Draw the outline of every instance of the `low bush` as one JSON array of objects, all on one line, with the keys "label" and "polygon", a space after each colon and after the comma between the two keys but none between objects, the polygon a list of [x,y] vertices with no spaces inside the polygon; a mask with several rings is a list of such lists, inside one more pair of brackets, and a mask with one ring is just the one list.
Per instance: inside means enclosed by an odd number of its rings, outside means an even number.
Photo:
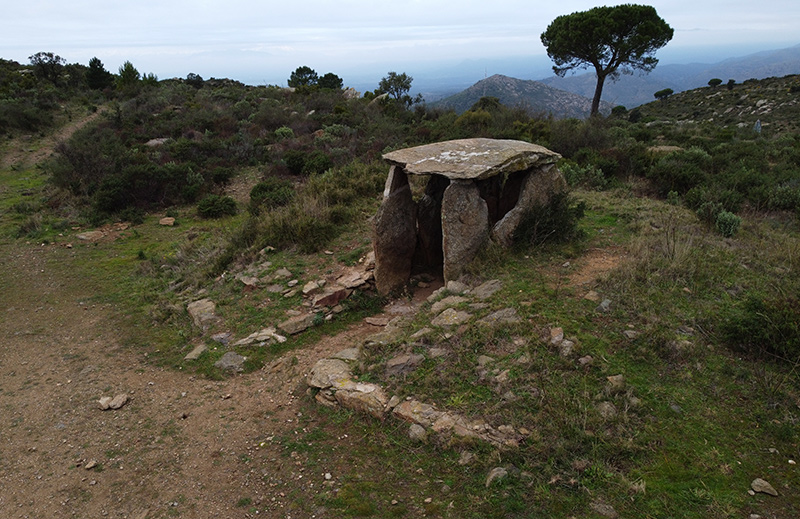
[{"label": "low bush", "polygon": [[800,321],[797,317],[800,313],[800,300],[794,297],[764,298],[750,295],[743,303],[728,310],[722,321],[719,329],[722,341],[734,350],[757,355],[766,353],[794,363],[800,361]]},{"label": "low bush", "polygon": [[566,192],[553,194],[549,205],[536,205],[525,212],[519,225],[513,235],[513,241],[517,247],[523,247],[543,244],[547,242],[552,243],[565,242],[582,237],[583,233],[578,226],[578,222],[585,214],[585,202],[574,204],[571,196]]},{"label": "low bush", "polygon": [[666,196],[671,190],[681,194],[685,194],[695,187],[704,183],[708,172],[710,171],[712,160],[711,156],[703,150],[698,148],[693,148],[686,150],[676,151],[661,158],[653,165],[647,173],[647,177],[652,180],[657,191],[662,196]]},{"label": "low bush", "polygon": [[212,195],[205,196],[198,204],[198,215],[203,218],[219,218],[225,216],[235,215],[237,211],[236,203],[234,199],[228,196]]},{"label": "low bush", "polygon": [[295,192],[292,182],[275,177],[267,177],[252,188],[250,192],[250,202],[248,208],[251,214],[258,214],[262,208],[273,209],[288,204],[294,198]]},{"label": "low bush", "polygon": [[724,210],[717,214],[715,220],[715,224],[718,231],[725,237],[732,237],[737,233],[741,223],[741,218],[730,212]]}]

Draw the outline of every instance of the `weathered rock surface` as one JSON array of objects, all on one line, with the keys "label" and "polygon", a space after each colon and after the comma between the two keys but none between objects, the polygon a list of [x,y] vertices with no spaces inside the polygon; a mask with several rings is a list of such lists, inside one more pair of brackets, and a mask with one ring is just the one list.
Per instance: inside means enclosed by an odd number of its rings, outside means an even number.
[{"label": "weathered rock surface", "polygon": [[338,403],[344,407],[360,412],[368,414],[382,420],[386,417],[385,410],[390,399],[379,385],[368,383],[358,383],[350,381],[335,391],[335,397]]},{"label": "weathered rock surface", "polygon": [[763,493],[774,496],[778,496],[779,494],[771,484],[761,478],[756,478],[751,482],[751,486],[752,490],[758,493]]},{"label": "weathered rock surface", "polygon": [[269,327],[253,333],[247,337],[240,340],[233,344],[235,346],[239,346],[262,342],[279,343],[284,343],[287,339],[286,337],[278,334],[276,328],[272,327]]},{"label": "weathered rock surface", "polygon": [[431,325],[445,327],[458,325],[466,322],[472,318],[472,315],[464,311],[458,311],[452,308],[448,308],[431,321]]},{"label": "weathered rock surface", "polygon": [[196,360],[209,348],[204,344],[199,344],[189,353],[184,357],[184,360]]},{"label": "weathered rock surface", "polygon": [[195,325],[205,331],[213,324],[218,321],[218,317],[215,312],[216,306],[212,300],[206,298],[187,304],[187,311],[192,318]]},{"label": "weathered rock surface", "polygon": [[470,301],[468,298],[454,295],[446,297],[438,301],[431,306],[431,314],[439,314],[445,309],[449,307],[453,307]]},{"label": "weathered rock surface", "polygon": [[453,180],[480,180],[504,173],[521,171],[546,164],[553,164],[562,157],[558,154],[541,146],[520,141],[475,138],[447,141],[394,151],[383,155],[383,159],[390,163],[401,167],[411,174],[424,175],[437,174]]},{"label": "weathered rock surface", "polygon": [[412,197],[407,175],[393,167],[388,175],[383,201],[375,217],[373,238],[375,257],[375,272],[376,288],[380,294],[386,294],[403,286],[409,280],[416,243],[416,206]]},{"label": "weathered rock surface", "polygon": [[492,313],[480,319],[478,322],[485,325],[508,324],[521,322],[522,319],[514,308],[505,308]]},{"label": "weathered rock surface", "polygon": [[316,318],[316,314],[302,314],[297,316],[294,316],[278,325],[278,328],[285,333],[292,335],[302,332],[314,325],[314,322]]},{"label": "weathered rock surface", "polygon": [[126,393],[122,393],[112,397],[101,397],[98,401],[101,410],[116,410],[121,408],[129,401],[129,397]]},{"label": "weathered rock surface", "polygon": [[398,375],[408,373],[416,369],[425,359],[424,355],[416,354],[404,354],[392,358],[387,361],[385,369],[387,375],[390,376]]},{"label": "weathered rock surface", "polygon": [[443,272],[445,281],[457,279],[488,239],[489,231],[488,209],[485,201],[480,198],[477,186],[473,183],[462,181],[453,181],[445,191],[442,203],[442,226]]},{"label": "weathered rock surface", "polygon": [[246,357],[243,356],[235,352],[229,351],[224,354],[214,365],[216,367],[228,371],[239,372],[243,371],[243,367]]},{"label": "weathered rock surface", "polygon": [[351,369],[348,363],[339,359],[330,359],[326,358],[318,361],[313,367],[307,379],[307,384],[314,388],[325,389],[336,385],[342,386],[351,379]]},{"label": "weathered rock surface", "polygon": [[513,209],[509,211],[494,226],[492,230],[492,238],[498,243],[505,246],[510,246],[513,242],[513,234],[517,229],[526,211],[535,206],[547,205],[554,194],[565,191],[567,186],[563,176],[558,168],[552,164],[539,170],[530,172],[523,181],[519,199]]}]

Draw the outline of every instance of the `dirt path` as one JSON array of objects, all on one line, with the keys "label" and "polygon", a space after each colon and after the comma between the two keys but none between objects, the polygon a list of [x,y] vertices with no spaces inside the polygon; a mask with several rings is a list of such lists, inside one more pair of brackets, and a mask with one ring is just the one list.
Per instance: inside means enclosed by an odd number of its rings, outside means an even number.
[{"label": "dirt path", "polygon": [[51,134],[38,139],[28,136],[19,137],[7,142],[4,146],[5,153],[0,147],[0,170],[12,167],[22,168],[34,165],[48,158],[52,153],[58,143],[67,139],[78,130],[99,117],[106,110],[102,108],[88,115],[69,122]]},{"label": "dirt path", "polygon": [[[157,368],[118,343],[113,308],[81,304],[93,295],[90,283],[68,276],[71,253],[68,249],[29,247],[3,248],[4,275],[2,286],[0,330],[0,417],[0,517],[117,517],[150,518],[179,514],[183,517],[244,517],[247,510],[236,506],[245,496],[263,511],[282,518],[286,485],[294,491],[316,493],[302,482],[302,468],[281,454],[283,447],[273,439],[292,432],[300,407],[298,400],[304,391],[303,376],[317,359],[348,346],[377,330],[368,324],[359,324],[308,349],[292,352],[298,364],[271,372],[261,371],[215,383],[175,371]],[[132,400],[120,410],[100,411],[97,399],[126,393]],[[321,475],[306,474],[306,481],[321,481]]]}]

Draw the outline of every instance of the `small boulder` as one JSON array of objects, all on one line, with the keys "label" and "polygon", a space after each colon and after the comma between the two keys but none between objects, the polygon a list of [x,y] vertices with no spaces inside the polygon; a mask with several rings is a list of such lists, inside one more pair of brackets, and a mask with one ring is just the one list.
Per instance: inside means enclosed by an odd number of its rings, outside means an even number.
[{"label": "small boulder", "polygon": [[213,365],[218,368],[227,371],[239,372],[243,371],[243,367],[246,357],[234,352],[228,351]]},{"label": "small boulder", "polygon": [[772,485],[763,479],[757,478],[751,482],[751,486],[752,490],[758,493],[764,493],[773,496],[778,496],[779,494]]}]

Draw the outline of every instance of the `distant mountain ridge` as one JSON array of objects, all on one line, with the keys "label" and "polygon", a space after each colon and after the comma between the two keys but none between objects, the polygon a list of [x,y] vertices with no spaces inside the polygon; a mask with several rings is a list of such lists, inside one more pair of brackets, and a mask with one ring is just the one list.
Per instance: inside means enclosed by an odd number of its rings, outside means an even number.
[{"label": "distant mountain ridge", "polygon": [[[675,64],[659,66],[648,75],[621,76],[617,82],[605,81],[602,99],[608,102],[632,108],[653,101],[655,92],[669,87],[678,92],[706,86],[711,78],[718,78],[726,82],[732,78],[738,83],[751,79],[763,79],[771,77],[781,77],[794,74],[800,74],[800,44],[789,48],[770,51],[766,51],[729,59],[713,64],[694,63],[682,65]],[[587,72],[583,74],[561,78],[556,76],[543,79],[540,81],[549,86],[589,97],[593,96],[596,83],[594,72]]]},{"label": "distant mountain ridge", "polygon": [[[541,82],[532,80],[521,80],[498,74],[480,81],[463,91],[431,104],[435,107],[453,108],[457,113],[462,113],[468,110],[482,97],[497,97],[503,105],[510,107],[520,107],[532,114],[551,114],[557,118],[583,118],[588,117],[591,107],[591,99],[571,92],[551,87]],[[612,106],[608,103],[602,103],[601,112],[609,112]]]}]

